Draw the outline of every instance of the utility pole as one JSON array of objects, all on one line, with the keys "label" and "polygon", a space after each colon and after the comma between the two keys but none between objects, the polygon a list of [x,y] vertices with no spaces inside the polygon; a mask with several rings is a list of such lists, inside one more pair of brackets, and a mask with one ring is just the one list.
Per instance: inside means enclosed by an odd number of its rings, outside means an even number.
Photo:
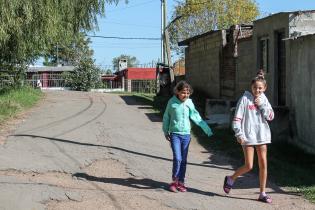
[{"label": "utility pole", "polygon": [[164,26],[165,28],[164,23],[164,7],[165,1],[163,0],[161,0],[161,62],[164,63]]},{"label": "utility pole", "polygon": [[162,37],[162,61],[163,63],[168,65],[169,67],[171,64],[171,60],[169,38],[167,20],[167,0],[161,0],[162,16]]},{"label": "utility pole", "polygon": [[167,63],[167,59],[166,44],[167,42],[165,34],[166,35],[165,31],[166,33],[167,19],[167,0],[163,0],[163,41],[164,39],[163,48],[163,59],[164,57],[163,63]]}]

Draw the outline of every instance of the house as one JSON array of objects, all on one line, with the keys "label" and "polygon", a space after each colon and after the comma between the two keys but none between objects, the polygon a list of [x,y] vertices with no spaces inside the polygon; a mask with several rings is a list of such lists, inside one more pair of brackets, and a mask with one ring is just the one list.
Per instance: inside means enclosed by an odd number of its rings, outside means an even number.
[{"label": "house", "polygon": [[57,66],[59,67],[51,66],[45,66],[41,67],[29,67],[26,71],[26,77],[28,81],[30,81],[35,87],[35,85],[39,79],[43,88],[57,88],[64,87],[64,78],[62,77],[62,73],[67,72],[73,72],[74,70],[74,66]]},{"label": "house", "polygon": [[266,72],[265,76],[268,84],[266,94],[276,111],[276,120],[272,123],[273,137],[291,141],[315,154],[315,129],[315,110],[313,106],[315,99],[315,75],[314,71],[315,41],[315,9],[306,11],[282,12],[254,21],[252,26],[237,25],[225,30],[211,31],[201,35],[179,42],[179,46],[186,46],[185,53],[186,78],[194,88],[205,93],[212,99],[229,100],[237,100],[244,91],[250,88],[250,82],[258,70],[262,69]]},{"label": "house", "polygon": [[130,92],[148,92],[153,93],[155,88],[156,88],[156,68],[144,68],[128,67],[115,72],[115,75],[102,75],[102,79],[104,86],[108,89],[120,89],[120,92],[124,90]]}]

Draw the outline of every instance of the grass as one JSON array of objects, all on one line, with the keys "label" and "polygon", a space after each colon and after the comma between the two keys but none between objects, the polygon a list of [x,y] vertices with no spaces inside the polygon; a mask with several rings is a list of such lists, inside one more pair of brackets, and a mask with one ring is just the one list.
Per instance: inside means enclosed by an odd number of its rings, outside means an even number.
[{"label": "grass", "polygon": [[0,90],[0,123],[2,123],[6,120],[17,115],[20,112],[24,110],[33,106],[42,96],[42,94],[40,90],[36,90],[32,88],[28,87],[23,87],[25,88],[8,89],[4,89]]},{"label": "grass", "polygon": [[[315,181],[314,177],[315,161],[315,155],[305,153],[305,152],[294,145],[287,143],[273,143],[268,146],[268,178],[279,186],[288,188],[292,192],[300,194],[315,204]],[[211,137],[212,141],[203,133],[199,127],[192,125],[192,133],[196,138],[199,144],[213,153],[214,157],[217,154],[221,155],[223,154],[230,158],[230,163],[236,168],[243,164],[243,156],[241,148],[234,138],[234,134],[231,129],[213,128],[214,136]],[[164,111],[168,98],[169,97],[163,97],[145,94],[133,94],[134,99],[140,103],[152,106],[154,110],[158,110],[161,116]],[[194,93],[193,98],[195,104],[200,113],[203,113],[205,100],[199,100],[204,97]],[[257,159],[256,157],[253,172],[258,173]]]}]

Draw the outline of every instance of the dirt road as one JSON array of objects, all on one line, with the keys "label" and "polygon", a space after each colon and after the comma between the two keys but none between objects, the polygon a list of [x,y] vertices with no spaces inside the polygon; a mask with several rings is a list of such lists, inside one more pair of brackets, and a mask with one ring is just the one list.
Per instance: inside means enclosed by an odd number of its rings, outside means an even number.
[{"label": "dirt road", "polygon": [[258,180],[256,176],[251,174],[241,177],[229,196],[224,195],[222,188],[223,176],[231,173],[232,169],[228,159],[223,156],[211,154],[192,140],[188,160],[187,177],[188,193],[171,193],[167,189],[171,174],[172,157],[169,145],[164,139],[161,130],[161,119],[150,112],[150,107],[136,103],[131,97],[112,94],[84,93],[80,92],[46,92],[47,96],[42,104],[32,110],[0,147],[0,210],[49,209],[216,209],[222,210],[227,209],[265,209],[315,209],[315,206],[298,196],[285,192],[274,184],[269,184],[268,192],[273,196],[274,203],[270,205],[256,201],[258,194]]}]

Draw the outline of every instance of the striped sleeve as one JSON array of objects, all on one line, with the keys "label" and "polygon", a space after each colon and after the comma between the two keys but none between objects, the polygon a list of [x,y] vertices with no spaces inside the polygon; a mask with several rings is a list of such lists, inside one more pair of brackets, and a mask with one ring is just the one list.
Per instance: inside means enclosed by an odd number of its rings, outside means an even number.
[{"label": "striped sleeve", "polygon": [[242,129],[242,121],[244,116],[245,110],[244,98],[243,97],[238,101],[237,106],[235,112],[235,114],[232,123],[232,128],[235,133],[235,136],[244,140],[245,139],[244,132]]}]

